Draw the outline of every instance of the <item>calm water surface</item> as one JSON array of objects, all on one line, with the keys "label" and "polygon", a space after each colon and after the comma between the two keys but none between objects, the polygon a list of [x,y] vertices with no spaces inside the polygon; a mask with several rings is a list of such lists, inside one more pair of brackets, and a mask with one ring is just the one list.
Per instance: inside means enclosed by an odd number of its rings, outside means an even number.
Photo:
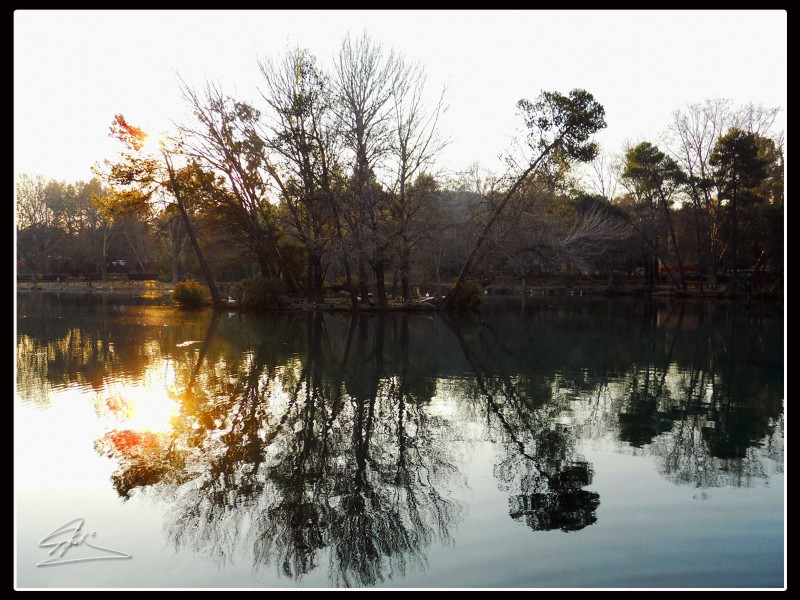
[{"label": "calm water surface", "polygon": [[131,297],[51,295],[18,294],[15,417],[16,578],[18,587],[157,588],[274,587],[783,588],[785,584],[784,404],[783,311],[700,303],[553,299],[485,303],[479,315],[440,315],[248,314],[181,311]]}]

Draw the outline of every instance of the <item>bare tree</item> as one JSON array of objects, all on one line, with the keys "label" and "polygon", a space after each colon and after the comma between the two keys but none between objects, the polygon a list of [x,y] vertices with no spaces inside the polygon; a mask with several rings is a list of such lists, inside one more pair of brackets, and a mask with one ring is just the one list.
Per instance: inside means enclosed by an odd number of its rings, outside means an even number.
[{"label": "bare tree", "polygon": [[598,196],[580,195],[575,199],[566,168],[562,166],[556,173],[540,173],[526,183],[509,203],[504,213],[498,220],[487,242],[485,270],[490,273],[510,270],[515,276],[521,277],[523,289],[527,276],[542,270],[576,271],[585,274],[591,272],[613,241],[619,238],[627,227],[606,200]]},{"label": "bare tree", "polygon": [[308,283],[310,295],[315,301],[321,301],[329,251],[333,237],[341,230],[336,204],[334,178],[339,162],[340,144],[332,109],[332,97],[327,76],[317,67],[315,57],[306,50],[295,48],[280,59],[259,61],[259,66],[265,85],[262,95],[270,109],[268,114],[269,146],[276,154],[276,164],[269,168],[290,216],[291,227],[308,252]]},{"label": "bare tree", "polygon": [[36,282],[36,276],[43,268],[48,258],[59,244],[64,234],[60,227],[58,213],[53,206],[53,196],[50,190],[54,182],[48,182],[43,176],[22,174],[17,181],[16,190],[17,256],[30,272],[34,286]]},{"label": "bare tree", "polygon": [[408,66],[402,58],[398,59],[398,73],[393,82],[393,140],[390,147],[394,180],[390,207],[400,241],[400,275],[402,299],[406,302],[410,301],[409,277],[411,268],[412,248],[417,241],[418,233],[415,227],[426,195],[409,193],[412,182],[421,174],[422,170],[432,167],[433,161],[448,142],[440,137],[437,126],[444,109],[444,89],[432,109],[426,109],[423,98],[427,76],[424,68],[417,63]]},{"label": "bare tree", "polygon": [[696,240],[701,269],[709,271],[711,288],[715,288],[724,250],[724,245],[721,235],[722,217],[713,178],[713,169],[709,162],[711,152],[718,138],[726,131],[733,119],[730,102],[726,100],[708,100],[702,104],[690,104],[684,109],[675,111],[669,133],[673,141],[671,145],[672,154],[687,174],[687,191],[692,203]]},{"label": "bare tree", "polygon": [[620,174],[620,170],[617,165],[618,161],[617,157],[609,154],[601,150],[593,161],[589,164],[590,172],[584,177],[584,181],[588,180],[588,187],[591,192],[605,198],[610,201],[616,197],[619,183]]},{"label": "bare tree", "polygon": [[[387,52],[365,32],[354,41],[348,33],[335,60],[335,78],[336,110],[345,144],[353,164],[357,210],[352,213],[351,231],[357,245],[360,265],[366,260],[373,269],[379,305],[384,306],[388,304],[385,286],[385,252],[390,240],[381,216],[380,195],[376,189],[375,172],[380,166],[391,146],[392,124],[392,97],[395,81],[399,74],[397,59],[392,51]],[[363,291],[365,269],[359,268],[360,280]]]}]

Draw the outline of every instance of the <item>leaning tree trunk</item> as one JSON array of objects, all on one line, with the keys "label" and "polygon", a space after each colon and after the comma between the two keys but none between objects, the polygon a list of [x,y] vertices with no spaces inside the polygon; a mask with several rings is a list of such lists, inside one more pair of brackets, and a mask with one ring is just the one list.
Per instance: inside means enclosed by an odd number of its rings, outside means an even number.
[{"label": "leaning tree trunk", "polygon": [[194,249],[208,286],[212,299],[213,304],[216,306],[221,304],[221,299],[212,275],[196,236],[195,232],[188,214],[185,208],[179,184],[176,180],[174,171],[171,163],[165,154],[165,160],[167,164],[170,180],[174,196],[186,228],[187,234]]},{"label": "leaning tree trunk", "polygon": [[511,198],[517,191],[528,176],[531,173],[537,168],[553,146],[549,146],[540,155],[516,180],[513,185],[494,209],[476,242],[466,260],[460,272],[457,280],[453,288],[451,289],[444,302],[444,308],[448,309],[452,307],[461,288],[464,284],[474,261],[481,247],[488,236],[494,224]]}]

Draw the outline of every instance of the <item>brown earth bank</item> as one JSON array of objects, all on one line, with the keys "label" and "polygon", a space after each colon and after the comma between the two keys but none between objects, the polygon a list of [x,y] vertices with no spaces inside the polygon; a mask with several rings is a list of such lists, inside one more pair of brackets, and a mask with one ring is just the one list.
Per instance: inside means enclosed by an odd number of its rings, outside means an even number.
[{"label": "brown earth bank", "polygon": [[[698,281],[689,282],[685,290],[668,283],[660,283],[649,289],[640,279],[605,280],[565,277],[550,277],[525,282],[524,287],[521,281],[494,282],[484,287],[485,296],[525,296],[632,297],[660,297],[690,299],[714,299],[750,302],[757,301],[781,302],[784,297],[783,281],[764,282],[754,284],[747,280],[729,281],[712,290],[706,285],[701,289]],[[143,281],[131,281],[120,279],[92,280],[68,280],[40,281],[35,285],[29,281],[17,282],[17,290],[65,293],[91,293],[98,294],[121,293],[162,297],[169,304],[173,284],[155,280]],[[371,299],[360,305],[359,310],[366,312],[397,311],[431,311],[439,309],[443,298],[449,288],[443,285],[419,285],[415,290],[419,295],[408,304],[397,298],[391,298],[387,307],[380,307]],[[303,297],[282,296],[280,310],[305,310],[350,311],[351,305],[347,292],[328,292],[322,302],[314,303]],[[224,299],[221,308],[237,309],[239,304],[228,296],[232,283],[218,283],[220,294]]]}]

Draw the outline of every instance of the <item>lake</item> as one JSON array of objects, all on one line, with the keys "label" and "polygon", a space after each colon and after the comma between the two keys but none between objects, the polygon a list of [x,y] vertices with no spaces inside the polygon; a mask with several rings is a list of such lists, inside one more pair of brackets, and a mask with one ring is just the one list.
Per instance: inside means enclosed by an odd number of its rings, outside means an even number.
[{"label": "lake", "polygon": [[17,298],[14,434],[16,586],[20,588],[276,588],[289,587],[484,588],[784,588],[786,582],[784,320],[782,308],[694,302],[541,297],[485,301],[478,314],[264,314],[181,310],[131,295],[20,293]]}]

